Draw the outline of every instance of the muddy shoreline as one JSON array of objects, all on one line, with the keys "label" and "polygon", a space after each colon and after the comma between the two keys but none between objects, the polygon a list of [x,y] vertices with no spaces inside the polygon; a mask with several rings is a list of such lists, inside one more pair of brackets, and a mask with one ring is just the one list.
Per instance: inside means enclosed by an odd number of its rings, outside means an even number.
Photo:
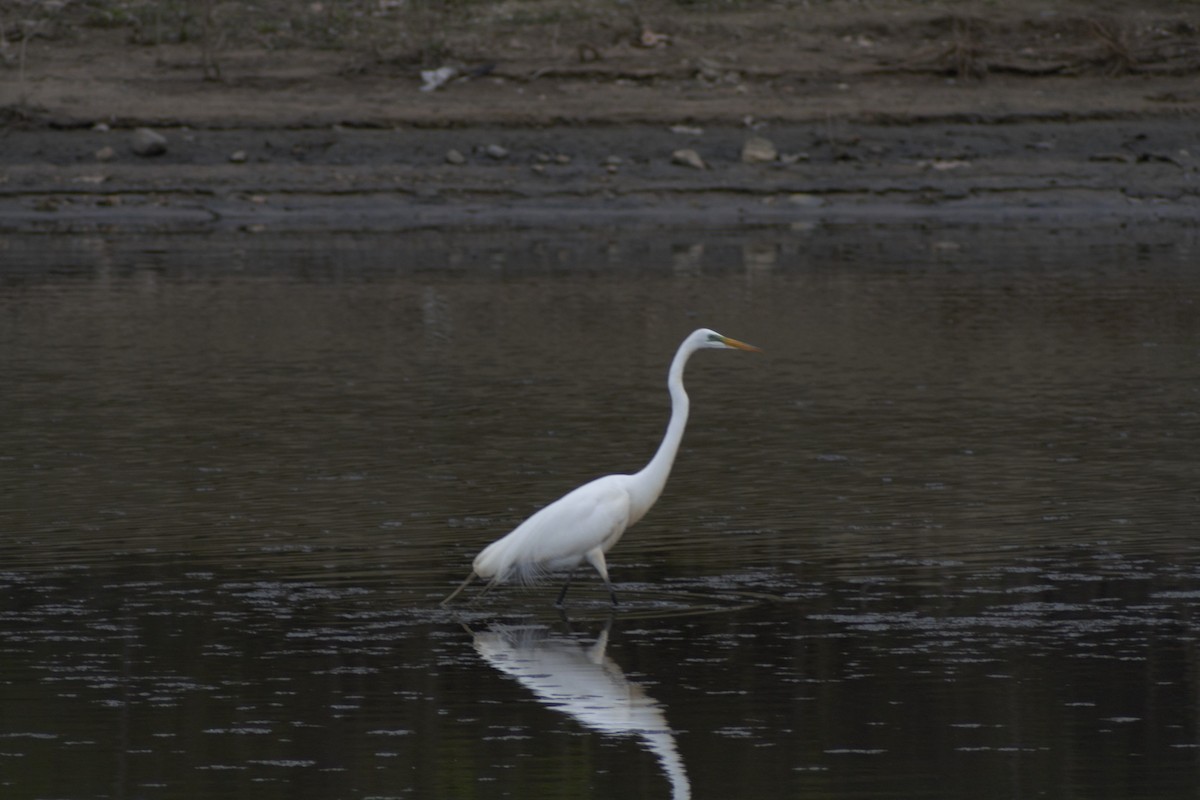
[{"label": "muddy shoreline", "polygon": [[[132,154],[130,130],[38,130],[7,133],[0,199],[0,230],[8,233],[272,231],[389,231],[433,227],[645,225],[813,225],[832,222],[896,223],[922,221],[1088,226],[1116,221],[1185,220],[1200,216],[1200,164],[1190,156],[1195,127],[1189,120],[1125,120],[995,125],[881,125],[858,123],[746,126],[625,125],[523,129],[486,126],[442,130],[298,129],[163,130],[168,152],[150,158]],[[770,163],[743,163],[742,149],[754,137],[771,141],[780,155]],[[679,149],[700,155],[704,168],[673,162]],[[446,161],[450,152],[462,155],[461,164]]]},{"label": "muddy shoreline", "polygon": [[[125,31],[87,28],[27,40],[15,79],[0,84],[0,233],[275,231],[399,231],[422,228],[584,227],[598,225],[812,225],[921,221],[1080,226],[1196,218],[1200,208],[1200,143],[1197,139],[1200,13],[1164,4],[1096,22],[1089,5],[1069,6],[1049,17],[1035,5],[961,6],[953,17],[925,4],[886,3],[875,9],[833,2],[799,11],[785,6],[740,14],[688,11],[668,5],[639,24],[669,37],[661,48],[630,46],[639,29],[599,12],[570,24],[468,27],[451,63],[458,77],[434,91],[422,92],[421,65],[344,50],[228,48],[214,53],[186,42],[133,47]],[[133,130],[150,127],[166,138],[166,152],[148,157],[132,151]],[[742,151],[753,136],[771,142],[771,158],[747,161]],[[589,52],[597,26],[616,32]],[[1118,49],[1095,31],[1120,33]],[[16,66],[9,47],[5,69],[11,79]]]}]

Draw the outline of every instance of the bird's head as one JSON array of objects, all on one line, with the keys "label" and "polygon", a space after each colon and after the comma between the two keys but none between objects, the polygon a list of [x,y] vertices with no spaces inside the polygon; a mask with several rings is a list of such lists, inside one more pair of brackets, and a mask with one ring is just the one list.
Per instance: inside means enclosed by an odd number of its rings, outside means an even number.
[{"label": "bird's head", "polygon": [[723,335],[708,329],[699,329],[692,336],[698,348],[731,349],[737,349],[754,352],[762,352],[760,348]]}]

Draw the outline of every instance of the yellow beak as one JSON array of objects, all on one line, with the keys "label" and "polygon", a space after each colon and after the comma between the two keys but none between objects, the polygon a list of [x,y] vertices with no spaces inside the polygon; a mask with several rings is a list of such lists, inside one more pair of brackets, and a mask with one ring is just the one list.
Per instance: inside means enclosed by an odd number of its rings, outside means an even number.
[{"label": "yellow beak", "polygon": [[727,337],[722,336],[721,340],[726,346],[747,351],[756,352],[762,352],[761,348]]}]

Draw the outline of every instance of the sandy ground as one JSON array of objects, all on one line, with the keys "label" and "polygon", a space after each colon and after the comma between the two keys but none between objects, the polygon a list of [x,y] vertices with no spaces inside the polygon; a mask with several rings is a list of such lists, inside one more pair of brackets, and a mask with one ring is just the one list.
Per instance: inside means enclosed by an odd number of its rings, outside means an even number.
[{"label": "sandy ground", "polygon": [[[93,27],[27,20],[9,9],[0,57],[0,231],[397,230],[418,227],[627,224],[784,224],[922,219],[1091,224],[1099,220],[1194,219],[1200,210],[1200,7],[1179,3],[1114,4],[950,3],[832,1],[824,3],[745,4],[733,7],[672,3],[642,4],[636,13],[560,14],[547,21],[461,20],[434,54],[388,48],[378,40],[353,46],[269,48],[231,37],[179,42],[124,26]],[[166,138],[164,154],[135,154],[134,128],[150,127]],[[450,68],[455,76],[435,90],[423,91],[422,70]]]}]

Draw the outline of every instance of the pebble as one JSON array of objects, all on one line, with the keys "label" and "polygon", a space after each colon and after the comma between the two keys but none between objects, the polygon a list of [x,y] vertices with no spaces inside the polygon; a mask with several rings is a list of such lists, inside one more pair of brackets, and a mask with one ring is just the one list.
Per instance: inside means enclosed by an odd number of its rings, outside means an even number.
[{"label": "pebble", "polygon": [[700,57],[696,63],[696,69],[698,76],[706,80],[713,81],[720,80],[723,74],[723,69],[719,63],[712,59],[704,57]]},{"label": "pebble", "polygon": [[770,163],[776,161],[778,154],[776,146],[769,140],[763,137],[755,136],[745,141],[742,150],[741,157],[742,163],[755,164]]},{"label": "pebble", "polygon": [[490,144],[485,149],[485,153],[490,157],[496,160],[502,160],[507,158],[509,154],[508,150],[502,146],[497,144]]},{"label": "pebble", "polygon": [[421,70],[420,74],[423,84],[419,89],[423,92],[431,92],[440,88],[457,76],[458,71],[455,67],[445,66],[440,68],[431,70]]},{"label": "pebble", "polygon": [[449,149],[445,155],[445,161],[450,164],[455,165],[462,165],[466,163],[466,158],[458,149]]},{"label": "pebble", "polygon": [[148,128],[138,128],[133,132],[131,146],[134,153],[140,156],[148,157],[162,155],[167,151],[167,139],[162,135]]},{"label": "pebble", "polygon": [[793,205],[801,207],[822,207],[825,203],[824,199],[816,195],[805,193],[793,193],[788,198],[789,202]]},{"label": "pebble", "polygon": [[247,153],[243,150],[238,150],[229,155],[229,162],[237,164],[245,163],[247,159]]},{"label": "pebble", "polygon": [[677,165],[688,166],[698,169],[707,169],[707,165],[700,156],[694,149],[680,149],[673,152],[671,159],[672,163]]},{"label": "pebble", "polygon": [[111,161],[116,155],[115,149],[110,146],[104,146],[96,151],[94,155],[96,160],[104,162]]}]

